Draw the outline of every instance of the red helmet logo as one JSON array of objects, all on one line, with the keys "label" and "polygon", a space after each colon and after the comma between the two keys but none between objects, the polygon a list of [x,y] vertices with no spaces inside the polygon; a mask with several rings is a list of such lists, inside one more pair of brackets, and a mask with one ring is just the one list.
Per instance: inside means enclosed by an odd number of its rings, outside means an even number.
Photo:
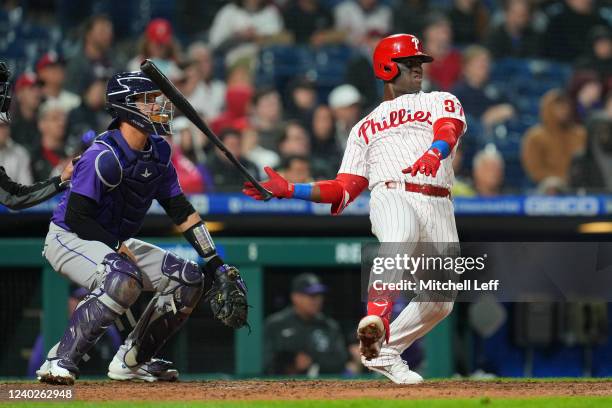
[{"label": "red helmet logo", "polygon": [[373,56],[374,74],[380,79],[387,81],[393,80],[399,73],[399,68],[394,60],[402,58],[415,57],[420,57],[425,62],[432,62],[433,58],[423,52],[421,42],[417,37],[409,34],[395,34],[382,39],[377,45],[374,51]]}]

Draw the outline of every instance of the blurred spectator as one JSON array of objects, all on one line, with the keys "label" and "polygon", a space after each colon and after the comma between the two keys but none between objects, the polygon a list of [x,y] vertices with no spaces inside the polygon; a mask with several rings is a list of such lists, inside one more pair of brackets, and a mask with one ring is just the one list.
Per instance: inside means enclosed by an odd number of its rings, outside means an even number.
[{"label": "blurred spectator", "polygon": [[284,131],[279,141],[278,149],[281,159],[285,159],[290,156],[310,156],[310,142],[308,134],[305,128],[297,121],[289,121],[285,126]]},{"label": "blurred spectator", "polygon": [[329,95],[328,101],[333,113],[335,119],[336,139],[340,146],[344,148],[352,127],[360,120],[362,99],[358,90],[353,86],[348,84],[344,84],[333,89]]},{"label": "blurred spectator", "polygon": [[587,146],[584,152],[574,158],[570,172],[570,184],[573,188],[584,189],[591,192],[612,191],[612,94],[609,94],[606,102],[605,109],[592,116],[592,118],[587,122],[588,136]]},{"label": "blurred spectator", "polygon": [[251,66],[247,63],[241,61],[229,66],[226,70],[227,74],[225,80],[227,88],[236,85],[253,87],[254,85],[253,77],[251,69]]},{"label": "blurred spectator", "polygon": [[605,104],[603,109],[601,113],[606,117],[610,119],[612,119],[612,92],[609,92],[607,95]]},{"label": "blurred spectator", "polygon": [[80,106],[70,111],[67,120],[67,143],[70,148],[74,150],[81,142],[81,136],[86,132],[91,129],[96,133],[102,133],[106,128],[111,119],[109,114],[105,110],[106,82],[106,78],[95,78],[93,77],[88,79],[87,83]]},{"label": "blurred spectator", "polygon": [[259,143],[263,148],[274,150],[276,147],[282,130],[280,125],[282,118],[282,107],[280,95],[274,88],[268,87],[262,87],[256,91],[252,99],[252,108],[250,120],[251,126],[256,129],[259,135]]},{"label": "blurred spectator", "polygon": [[553,196],[568,194],[569,193],[569,189],[566,181],[558,177],[552,176],[544,179],[539,183],[536,190],[536,194],[540,195]]},{"label": "blurred spectator", "polygon": [[608,27],[598,26],[592,29],[590,33],[590,47],[588,47],[582,58],[579,59],[575,66],[578,71],[584,70],[589,71],[593,70],[598,73],[603,83],[611,87],[609,83],[612,78],[612,33]]},{"label": "blurred spectator", "polygon": [[128,63],[127,68],[130,71],[138,71],[142,62],[146,59],[151,59],[163,73],[169,76],[175,75],[178,70],[177,63],[180,58],[180,46],[174,37],[172,27],[169,21],[163,18],[155,18],[149,22],[144,33],[141,37],[138,44],[138,54]]},{"label": "blurred spectator", "polygon": [[15,83],[15,98],[17,103],[11,103],[13,109],[11,123],[10,123],[12,139],[17,143],[25,147],[30,151],[39,143],[39,133],[37,123],[37,114],[41,101],[41,91],[35,75],[30,73],[24,73],[18,77]]},{"label": "blurred spectator", "polygon": [[393,3],[393,8],[392,12],[393,16],[393,33],[408,33],[416,35],[421,39],[423,32],[424,24],[427,15],[432,11],[428,0],[398,0]]},{"label": "blurred spectator", "polygon": [[[336,173],[339,168],[341,159],[343,154],[339,147],[338,142],[335,137],[335,123],[333,113],[329,106],[325,105],[320,105],[315,110],[312,119],[310,128],[311,140],[311,149],[312,161],[326,163],[330,171],[328,174],[315,174],[316,178],[328,179],[335,178]],[[323,166],[316,165],[319,168]]]},{"label": "blurred spectator", "polygon": [[265,322],[264,365],[266,374],[287,375],[296,375],[305,374],[312,377],[316,377],[320,374],[338,374],[343,372],[348,359],[348,355],[343,335],[337,322],[322,313],[324,298],[327,288],[316,275],[306,273],[297,276],[292,280],[291,295],[291,305],[284,309],[269,316]]},{"label": "blurred spectator", "polygon": [[186,75],[188,79],[197,78],[197,82],[192,94],[188,99],[205,119],[210,120],[217,117],[222,111],[224,107],[225,101],[226,86],[223,82],[214,78],[214,63],[212,54],[208,46],[202,42],[194,42],[189,47],[187,51],[188,57],[191,61],[195,61],[196,65],[192,69],[196,71],[186,70]]},{"label": "blurred spectator", "polygon": [[227,128],[245,129],[248,125],[248,108],[253,95],[253,90],[251,86],[242,84],[232,85],[228,85],[226,92],[225,111],[220,114],[216,119],[211,122],[211,128],[213,131],[218,133]]},{"label": "blurred spectator", "polygon": [[570,97],[558,89],[549,90],[542,98],[540,105],[540,117],[541,123],[529,129],[523,138],[521,149],[522,164],[526,172],[533,181],[537,183],[550,176],[555,176],[564,180],[568,180],[568,172],[573,157],[584,150],[586,141],[586,131],[584,127],[576,123],[573,119]]},{"label": "blurred spectator", "polygon": [[306,156],[295,155],[286,157],[283,161],[282,168],[280,172],[290,183],[308,183],[313,181],[310,169],[310,162]]},{"label": "blurred spectator", "polygon": [[61,105],[56,101],[48,101],[41,105],[38,115],[38,127],[40,134],[40,145],[35,148],[32,154],[32,170],[34,181],[40,181],[48,179],[55,168],[63,164],[66,159],[65,144],[66,118],[66,112]]},{"label": "blurred spectator", "polygon": [[376,31],[382,34],[391,33],[392,25],[392,12],[390,7],[381,3],[377,0],[345,0],[336,7],[334,12],[335,16],[335,25],[337,30],[344,32],[349,43],[353,45],[360,45],[365,41],[367,33],[371,31]]},{"label": "blurred spectator", "polygon": [[484,38],[488,28],[488,13],[486,9],[483,5],[480,0],[454,0],[451,8],[448,14],[449,19],[452,22],[453,36],[455,43],[462,45],[466,45],[480,42]]},{"label": "blurred spectator", "polygon": [[309,44],[316,47],[327,44],[334,43],[338,43],[344,41],[344,33],[334,30],[334,19],[332,13],[318,0],[294,0],[285,12],[284,17],[285,25],[289,31],[293,33],[295,42],[300,45]]},{"label": "blurred spectator", "polygon": [[564,4],[551,16],[543,38],[543,45],[542,49],[544,56],[562,61],[575,61],[577,57],[583,54],[584,50],[589,49],[588,36],[591,29],[596,26],[601,25],[605,26],[606,22],[599,14],[594,0],[565,0]]},{"label": "blurred spectator", "polygon": [[174,79],[170,79],[191,104],[201,117],[203,114],[203,107],[206,103],[205,99],[202,98],[202,94],[197,94],[196,91],[200,82],[199,73],[196,62],[191,60],[183,60],[177,65],[178,71],[174,70]]},{"label": "blurred spectator", "polygon": [[464,109],[465,113],[479,119],[484,126],[489,127],[495,124],[503,122],[513,117],[515,113],[514,109],[495,86],[489,83],[489,78],[491,67],[491,59],[489,51],[486,48],[476,45],[465,48],[463,55],[463,80],[452,92],[461,102]]},{"label": "blurred spectator", "polygon": [[310,171],[318,178],[322,178],[328,176],[333,178],[338,168],[336,163],[330,162],[324,159],[319,156],[311,157],[311,139],[305,127],[296,121],[290,121],[285,126],[284,132],[279,142],[278,150],[282,161],[290,157],[298,156],[310,158]]},{"label": "blurred spectator", "polygon": [[264,148],[259,143],[259,136],[257,131],[253,129],[247,128],[242,133],[242,149],[244,157],[253,162],[260,170],[267,166],[273,168],[277,167],[280,163],[280,157],[275,151]]},{"label": "blurred spectator", "polygon": [[283,21],[282,16],[277,8],[263,0],[233,0],[219,10],[215,17],[209,32],[210,45],[216,50],[226,52],[235,49],[239,46],[248,46],[242,48],[251,53],[256,49],[255,44],[262,43],[270,40],[281,33],[283,29]]},{"label": "blurred spectator", "polygon": [[463,143],[459,143],[457,147],[454,155],[452,158],[452,163],[455,179],[452,185],[451,192],[453,197],[472,197],[477,194],[474,190],[468,177],[464,177],[465,169],[463,168],[464,154]]},{"label": "blurred spectator", "polygon": [[33,180],[30,167],[30,157],[26,149],[22,146],[16,143],[11,139],[10,128],[6,122],[0,120],[0,167],[3,167],[6,172],[11,178],[14,181],[21,184],[28,185],[32,184]]},{"label": "blurred spectator", "polygon": [[365,109],[369,111],[378,105],[381,99],[381,90],[380,83],[372,73],[373,69],[372,58],[374,49],[378,43],[383,37],[382,33],[375,31],[369,31],[366,36],[364,42],[360,45],[358,54],[350,60],[346,69],[345,82],[353,86],[359,90],[364,100],[368,105]]},{"label": "blurred spectator", "polygon": [[167,139],[173,146],[171,158],[171,161],[176,170],[177,175],[182,191],[187,194],[194,194],[203,193],[208,190],[205,186],[204,178],[202,174],[193,162],[186,157],[182,152],[179,146],[173,143],[173,138],[167,137]]},{"label": "blurred spectator", "polygon": [[79,96],[71,92],[64,89],[65,73],[65,62],[54,52],[48,52],[39,59],[36,65],[37,76],[40,83],[43,96],[46,100],[55,100],[61,104],[65,111],[69,111],[80,105],[81,101]]},{"label": "blurred spectator", "polygon": [[426,76],[435,88],[446,91],[450,90],[456,83],[459,79],[461,74],[461,53],[453,47],[452,30],[450,21],[444,15],[438,14],[432,14],[427,18],[423,36],[425,52],[433,57],[434,61],[431,63],[422,65]]},{"label": "blurred spectator", "polygon": [[593,71],[584,71],[580,72],[576,72],[569,84],[569,92],[575,112],[575,117],[580,123],[584,123],[589,117],[591,113],[603,107],[603,86],[597,74]]},{"label": "blurred spectator", "polygon": [[493,144],[489,144],[475,155],[473,161],[473,176],[474,188],[478,196],[486,197],[497,196],[503,194],[504,176],[504,159]]},{"label": "blurred spectator", "polygon": [[288,96],[287,107],[285,113],[285,117],[288,119],[294,119],[300,121],[303,125],[307,124],[311,117],[314,109],[317,103],[317,92],[316,85],[311,81],[305,78],[297,77],[288,84]]},{"label": "blurred spectator", "polygon": [[[207,170],[210,172],[214,185],[214,190],[223,192],[234,191],[241,191],[244,180],[242,175],[221,150],[215,148],[209,155],[206,165]],[[257,178],[259,171],[254,164],[241,156],[241,132],[235,129],[227,129],[218,136],[232,154],[236,157],[249,172]]]},{"label": "blurred spectator", "polygon": [[206,159],[205,154],[205,147],[208,143],[208,138],[198,129],[184,116],[180,116],[173,120],[172,125],[173,136],[172,141],[175,147],[180,150],[185,157],[194,163],[204,163]]},{"label": "blurred spectator", "polygon": [[504,3],[504,18],[500,25],[493,28],[487,37],[486,46],[495,58],[503,58],[508,57],[523,58],[536,56],[538,52],[539,38],[531,25],[532,18],[530,4],[528,0],[506,0]]},{"label": "blurred spectator", "polygon": [[66,89],[78,95],[82,94],[85,88],[87,78],[94,77],[111,77],[114,73],[113,63],[110,54],[113,41],[113,26],[111,21],[107,16],[101,15],[94,15],[85,23],[82,48],[78,53],[69,59],[66,69],[66,77],[70,79],[66,84]]}]

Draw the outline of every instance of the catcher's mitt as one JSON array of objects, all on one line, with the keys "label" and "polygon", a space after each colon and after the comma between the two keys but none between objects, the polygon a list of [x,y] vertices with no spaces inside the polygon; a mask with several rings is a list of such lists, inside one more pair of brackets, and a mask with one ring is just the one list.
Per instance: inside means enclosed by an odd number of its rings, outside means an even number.
[{"label": "catcher's mitt", "polygon": [[211,289],[206,293],[206,298],[209,302],[214,316],[226,325],[235,329],[241,328],[247,324],[247,311],[248,307],[247,298],[247,288],[243,281],[237,268],[225,264],[216,269]]}]

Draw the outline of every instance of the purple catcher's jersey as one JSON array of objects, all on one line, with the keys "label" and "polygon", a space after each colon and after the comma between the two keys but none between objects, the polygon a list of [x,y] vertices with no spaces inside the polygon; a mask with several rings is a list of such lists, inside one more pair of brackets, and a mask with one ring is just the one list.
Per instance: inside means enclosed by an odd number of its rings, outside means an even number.
[{"label": "purple catcher's jersey", "polygon": [[50,220],[70,232],[70,228],[65,224],[65,216],[68,199],[72,193],[77,193],[92,199],[98,204],[97,221],[102,227],[121,241],[134,237],[141,228],[144,218],[154,199],[162,200],[182,194],[175,169],[170,160],[171,152],[170,146],[162,137],[150,135],[147,151],[136,151],[130,148],[119,130],[110,130],[97,138],[91,147],[87,149],[75,166],[70,189],[65,194]]}]

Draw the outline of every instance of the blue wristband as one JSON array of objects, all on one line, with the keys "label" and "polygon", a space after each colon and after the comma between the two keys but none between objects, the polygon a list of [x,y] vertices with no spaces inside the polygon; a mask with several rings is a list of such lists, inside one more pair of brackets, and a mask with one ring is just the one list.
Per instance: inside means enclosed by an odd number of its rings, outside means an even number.
[{"label": "blue wristband", "polygon": [[441,153],[442,159],[447,158],[450,153],[450,145],[445,141],[441,140],[437,140],[432,143],[432,144],[430,148],[436,148]]},{"label": "blue wristband", "polygon": [[300,199],[309,201],[311,200],[311,196],[313,185],[309,183],[298,183],[294,184],[294,190],[292,198]]}]

